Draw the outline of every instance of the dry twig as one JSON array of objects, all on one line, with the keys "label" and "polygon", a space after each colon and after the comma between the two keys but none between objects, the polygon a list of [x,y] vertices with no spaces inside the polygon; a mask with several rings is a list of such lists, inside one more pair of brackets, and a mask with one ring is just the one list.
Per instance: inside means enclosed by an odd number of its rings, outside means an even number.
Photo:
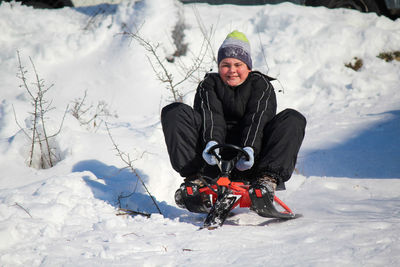
[{"label": "dry twig", "polygon": [[16,206],[20,208],[26,212],[31,218],[33,218],[31,214],[30,215],[29,211],[19,204],[20,203],[15,202],[14,206]]},{"label": "dry twig", "polygon": [[117,214],[117,216],[126,215],[139,215],[149,218],[151,217],[151,214],[142,212],[140,212],[128,209],[120,208],[119,209],[120,213]]},{"label": "dry twig", "polygon": [[149,191],[141,176],[133,165],[133,159],[132,161],[129,154],[122,151],[118,146],[114,140],[112,136],[109,128],[106,122],[106,128],[115,150],[117,151],[117,156],[126,164],[126,168],[129,168],[132,173],[136,176],[141,183],[143,187],[152,200],[155,206],[160,214],[163,215],[160,209],[153,196]]}]

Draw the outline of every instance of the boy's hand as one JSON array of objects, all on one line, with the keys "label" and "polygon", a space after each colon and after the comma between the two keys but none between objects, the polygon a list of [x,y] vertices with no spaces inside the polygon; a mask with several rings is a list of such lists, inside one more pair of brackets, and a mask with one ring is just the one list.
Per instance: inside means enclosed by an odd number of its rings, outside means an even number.
[{"label": "boy's hand", "polygon": [[[210,148],[215,145],[217,145],[217,142],[213,141],[209,141],[206,146],[204,150],[203,151],[202,156],[205,161],[210,165],[216,165],[218,162],[215,156],[209,153]],[[215,153],[218,154],[219,154],[219,149],[215,149]]]},{"label": "boy's hand", "polygon": [[244,150],[248,153],[249,157],[249,160],[246,160],[243,156],[236,164],[236,168],[240,171],[244,171],[250,169],[254,164],[254,150],[250,147],[244,147],[243,150]]}]

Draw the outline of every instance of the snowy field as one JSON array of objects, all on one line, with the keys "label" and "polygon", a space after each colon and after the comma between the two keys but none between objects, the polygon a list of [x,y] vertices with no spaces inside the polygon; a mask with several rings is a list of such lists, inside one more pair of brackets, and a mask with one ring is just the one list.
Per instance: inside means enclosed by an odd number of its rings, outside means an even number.
[{"label": "snowy field", "polygon": [[[393,21],[373,14],[363,14],[350,10],[303,7],[288,3],[262,6],[210,6],[206,4],[183,5],[174,0],[148,0],[144,1],[123,1],[119,4],[75,7],[56,10],[37,10],[17,4],[1,3],[0,11],[0,266],[336,266],[400,266],[400,61],[387,62],[377,57],[381,52],[400,51],[400,20]],[[198,230],[204,219],[203,215],[192,214],[175,206],[173,195],[183,179],[171,169],[160,124],[160,109],[172,101],[172,93],[156,77],[148,59],[155,60],[137,41],[121,33],[138,30],[141,37],[158,46],[157,53],[178,83],[183,77],[181,65],[190,66],[196,55],[204,55],[200,69],[178,87],[186,103],[192,104],[197,81],[203,77],[205,70],[217,69],[211,58],[229,31],[236,29],[245,32],[252,45],[253,64],[255,68],[279,79],[273,83],[278,99],[278,109],[295,108],[304,114],[308,121],[305,140],[300,153],[296,170],[285,190],[276,194],[295,211],[305,216],[299,219],[278,224],[242,210],[228,219],[223,227],[214,231]],[[36,148],[32,163],[33,167],[29,167],[31,143],[28,137],[32,126],[32,99],[22,84],[17,52],[24,68],[27,86],[35,91],[35,69],[46,88],[54,84],[45,95],[52,108],[45,114],[49,136],[57,132],[67,107],[61,132],[50,140],[58,162],[53,168],[40,169],[40,154]],[[162,212],[158,213],[142,185],[116,154],[104,121],[119,148],[130,155],[136,172],[141,176]],[[175,24],[184,22],[184,41],[188,46],[188,54],[169,63],[163,59],[175,52],[172,35]],[[72,114],[74,105],[84,99],[84,113],[80,113],[81,122],[97,117],[84,126]],[[119,215],[119,206],[146,213],[152,213],[151,217]],[[363,60],[363,66],[357,71],[344,67],[356,57]]]}]

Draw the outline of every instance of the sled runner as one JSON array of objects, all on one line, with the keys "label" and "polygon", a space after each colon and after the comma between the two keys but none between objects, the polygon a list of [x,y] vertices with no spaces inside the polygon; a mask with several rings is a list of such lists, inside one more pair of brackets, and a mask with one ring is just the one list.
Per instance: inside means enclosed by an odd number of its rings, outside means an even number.
[{"label": "sled runner", "polygon": [[[253,188],[247,182],[239,181],[231,181],[230,175],[238,160],[242,157],[249,157],[246,151],[237,146],[228,144],[219,144],[212,147],[209,153],[213,154],[217,159],[221,174],[215,179],[204,177],[200,179],[207,185],[200,188],[195,185],[186,184],[183,190],[183,198],[189,199],[192,197],[200,200],[201,196],[207,195],[209,199],[208,205],[211,206],[202,228],[213,229],[223,225],[231,210],[237,207],[244,208],[249,208],[255,211],[259,215],[264,217],[273,218],[284,220],[294,219],[300,216],[293,213],[289,207],[275,195],[274,197],[266,190],[262,188]],[[224,159],[216,153],[216,149],[235,151],[236,156],[228,160]],[[197,209],[193,207],[193,202],[185,201],[186,206],[190,211],[197,212],[206,212],[205,208]],[[276,206],[280,207],[278,211]]]}]

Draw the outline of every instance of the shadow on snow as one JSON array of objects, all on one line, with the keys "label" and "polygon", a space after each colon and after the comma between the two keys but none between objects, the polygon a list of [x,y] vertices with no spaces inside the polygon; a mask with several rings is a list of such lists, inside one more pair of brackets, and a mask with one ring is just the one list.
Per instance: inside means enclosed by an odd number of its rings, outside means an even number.
[{"label": "shadow on snow", "polygon": [[[73,172],[82,172],[87,171],[92,173],[97,177],[95,178],[89,174],[82,176],[84,180],[90,187],[95,197],[104,201],[117,208],[124,208],[144,213],[157,214],[159,213],[152,200],[143,187],[141,183],[133,173],[126,169],[120,169],[113,166],[109,166],[97,160],[87,160],[77,163],[73,168]],[[164,217],[171,219],[180,218],[180,221],[195,223],[188,215],[188,212],[170,205],[165,202],[160,202],[156,200],[156,196],[153,196]],[[147,186],[148,176],[139,170],[137,170],[139,174]]]},{"label": "shadow on snow", "polygon": [[104,3],[106,4],[101,4],[89,6],[82,6],[74,8],[77,11],[86,15],[93,17],[99,15],[111,15],[116,13],[118,8],[118,5],[116,4],[110,4]]},{"label": "shadow on snow", "polygon": [[371,114],[368,116],[375,116],[387,114],[392,115],[389,120],[380,121],[356,137],[348,140],[341,145],[325,149],[305,152],[302,157],[299,157],[299,164],[301,173],[307,176],[349,177],[350,178],[400,178],[400,110],[396,110],[380,114]]}]

